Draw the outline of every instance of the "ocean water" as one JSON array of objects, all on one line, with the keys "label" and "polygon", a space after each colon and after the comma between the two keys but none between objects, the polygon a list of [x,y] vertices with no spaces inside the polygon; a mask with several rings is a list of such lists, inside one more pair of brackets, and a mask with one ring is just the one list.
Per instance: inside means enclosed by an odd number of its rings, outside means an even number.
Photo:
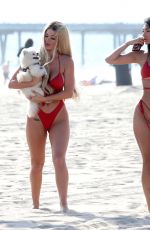
[{"label": "ocean water", "polygon": [[[70,37],[73,55],[75,66],[75,74],[77,81],[88,80],[96,76],[97,76],[97,83],[98,83],[104,80],[113,81],[113,83],[116,79],[115,70],[110,64],[109,66],[105,61],[105,57],[114,49],[113,44],[113,35],[109,34],[87,33],[85,36],[85,51],[84,58],[86,64],[82,65],[81,50],[81,33],[76,33],[70,32]],[[10,75],[19,64],[17,56],[18,48],[19,50],[18,43],[18,35],[19,34],[15,33],[8,36],[7,42],[5,62],[9,60],[10,64]],[[25,42],[28,38],[32,38],[34,42],[34,46],[38,51],[41,43],[41,33],[22,33],[21,42],[21,46],[23,46]],[[132,65],[132,78],[133,84],[139,84],[139,69],[137,65]]]}]

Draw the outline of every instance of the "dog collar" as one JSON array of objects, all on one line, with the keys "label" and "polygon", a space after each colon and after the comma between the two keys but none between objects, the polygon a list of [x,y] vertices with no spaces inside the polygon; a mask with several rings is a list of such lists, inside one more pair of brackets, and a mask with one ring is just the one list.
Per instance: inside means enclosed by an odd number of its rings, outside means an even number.
[{"label": "dog collar", "polygon": [[22,71],[25,72],[30,68],[28,67],[26,68],[21,68]]},{"label": "dog collar", "polygon": [[[31,67],[29,66],[25,68],[21,68],[22,71],[25,72],[29,69],[31,69],[28,67]],[[39,62],[32,64],[31,66],[34,65],[39,65]]]}]

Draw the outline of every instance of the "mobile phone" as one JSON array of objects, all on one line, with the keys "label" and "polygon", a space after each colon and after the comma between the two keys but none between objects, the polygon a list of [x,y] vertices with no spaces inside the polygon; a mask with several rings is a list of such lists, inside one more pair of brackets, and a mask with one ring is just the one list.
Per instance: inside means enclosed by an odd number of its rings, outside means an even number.
[{"label": "mobile phone", "polygon": [[142,46],[142,44],[134,44],[132,50],[133,51],[140,51],[140,50]]}]

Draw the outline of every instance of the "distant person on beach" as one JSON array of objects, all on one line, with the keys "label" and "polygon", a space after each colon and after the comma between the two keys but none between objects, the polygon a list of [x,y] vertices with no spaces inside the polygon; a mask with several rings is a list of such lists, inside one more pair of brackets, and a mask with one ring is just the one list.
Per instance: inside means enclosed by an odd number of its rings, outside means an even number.
[{"label": "distant person on beach", "polygon": [[6,84],[6,83],[9,79],[9,72],[10,74],[9,67],[9,61],[5,62],[4,62],[2,66],[2,70],[4,79],[4,84]]},{"label": "distant person on beach", "polygon": [[[136,63],[140,65],[141,69],[141,75],[143,90],[143,95],[135,109],[133,121],[133,125],[134,133],[142,155],[143,160],[142,179],[142,184],[148,207],[149,212],[150,210],[150,17],[144,20],[144,24],[143,28],[142,35],[134,39],[129,40],[116,49],[105,59],[107,63],[115,65],[116,64],[129,64]],[[143,44],[147,44],[147,50],[146,52],[140,49]],[[132,51],[125,54],[124,51],[130,46],[132,46]]]},{"label": "distant person on beach", "polygon": [[30,38],[28,39],[27,39],[23,47],[20,48],[17,54],[17,57],[19,57],[21,52],[23,48],[27,48],[32,47],[34,43],[32,39]]},{"label": "distant person on beach", "polygon": [[[45,148],[47,135],[51,146],[53,165],[54,163],[56,182],[60,200],[60,206],[62,211],[65,212],[68,210],[67,198],[68,184],[68,171],[65,158],[69,139],[69,119],[67,109],[65,105],[65,99],[76,97],[77,93],[75,88],[74,67],[74,63],[73,61],[68,30],[63,23],[55,21],[45,27],[42,34],[43,38],[40,51],[41,65],[46,64],[46,68],[49,76],[48,82],[43,82],[43,89],[45,93],[45,96],[37,95],[28,99],[40,104],[40,109],[37,115],[33,118],[27,117],[27,121],[26,130],[27,140],[31,156],[31,172],[30,176],[33,202],[33,208],[38,209],[40,204],[39,200],[42,181],[42,174],[45,158]],[[19,68],[12,77],[9,84],[9,88],[19,89],[32,86],[36,82],[36,78],[32,82],[18,83],[16,79],[16,75],[19,70]]]}]

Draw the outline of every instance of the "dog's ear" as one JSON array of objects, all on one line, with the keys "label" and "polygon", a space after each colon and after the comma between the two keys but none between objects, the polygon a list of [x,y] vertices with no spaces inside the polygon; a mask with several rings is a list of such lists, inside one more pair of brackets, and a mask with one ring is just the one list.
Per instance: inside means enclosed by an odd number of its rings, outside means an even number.
[{"label": "dog's ear", "polygon": [[23,49],[22,49],[21,53],[21,57],[23,54],[23,57],[26,53],[27,52],[25,48]]},{"label": "dog's ear", "polygon": [[23,55],[25,55],[27,52],[28,51],[24,49],[23,51]]}]

